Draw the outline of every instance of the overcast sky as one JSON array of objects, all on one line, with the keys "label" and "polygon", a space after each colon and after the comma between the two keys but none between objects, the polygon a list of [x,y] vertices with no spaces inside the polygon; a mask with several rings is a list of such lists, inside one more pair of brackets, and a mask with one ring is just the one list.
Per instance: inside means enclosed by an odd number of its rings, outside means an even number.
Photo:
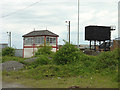
[{"label": "overcast sky", "polygon": [[[45,30],[47,29],[59,35],[59,44],[64,44],[63,39],[67,40],[68,35],[67,26],[65,22],[67,20],[71,21],[71,41],[73,44],[77,44],[77,19],[78,21],[77,14],[78,16],[77,9],[78,0],[3,0],[0,6],[0,31],[1,29],[0,36],[0,43],[8,43],[8,36],[6,32],[12,31],[12,46],[16,48],[22,49],[23,47],[23,40],[22,35],[23,35],[32,31],[33,31],[35,27],[35,30]],[[85,31],[85,26],[92,25],[100,25],[107,26],[114,25],[116,26],[116,30],[114,31],[112,31],[112,39],[116,38],[118,35],[118,0],[80,0],[80,44],[88,44],[88,41],[85,41],[84,35]]]}]

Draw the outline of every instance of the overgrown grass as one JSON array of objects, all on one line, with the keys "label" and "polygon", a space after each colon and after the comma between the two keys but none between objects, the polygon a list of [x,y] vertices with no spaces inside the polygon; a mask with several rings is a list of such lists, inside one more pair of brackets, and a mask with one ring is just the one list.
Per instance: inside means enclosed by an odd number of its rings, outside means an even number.
[{"label": "overgrown grass", "polygon": [[4,81],[15,82],[17,82],[26,86],[29,86],[35,88],[67,88],[73,86],[78,86],[82,88],[118,88],[118,83],[112,80],[111,76],[103,76],[99,74],[92,74],[94,75],[89,76],[91,75],[82,77],[80,75],[76,77],[67,77],[59,78],[61,77],[47,78],[43,78],[39,80],[30,79],[24,78],[26,79],[13,79],[11,76],[7,77],[8,76],[3,77]]},{"label": "overgrown grass", "polygon": [[[69,46],[68,42],[66,46],[56,53],[48,53],[50,54],[41,53],[41,48],[40,51],[39,49],[40,53],[36,52],[37,53],[38,53],[36,57],[39,57],[35,60],[37,61],[30,64],[25,63],[23,58],[13,57],[4,56],[3,58],[3,62],[8,61],[17,61],[22,63],[25,64],[25,68],[19,71],[13,71],[9,72],[3,71],[3,79],[5,80],[17,80],[21,83],[28,85],[31,85],[32,81],[36,83],[31,86],[36,87],[43,87],[47,88],[54,87],[60,88],[58,87],[68,87],[74,85],[82,87],[82,88],[86,87],[99,88],[97,87],[104,88],[106,87],[111,88],[117,88],[118,80],[118,66],[119,62],[118,61],[120,58],[119,54],[120,50],[119,49],[115,49],[114,51],[105,52],[101,52],[98,56],[95,56],[87,55],[78,50],[74,48],[72,48],[73,46],[72,44],[70,48],[69,49],[70,44]],[[68,47],[68,49],[65,48]],[[26,81],[23,80],[28,80]],[[92,80],[91,78],[92,76]],[[49,82],[49,86],[48,84]]]},{"label": "overgrown grass", "polygon": [[2,56],[2,63],[8,61],[14,61],[21,62],[27,58],[16,57],[14,56]]}]

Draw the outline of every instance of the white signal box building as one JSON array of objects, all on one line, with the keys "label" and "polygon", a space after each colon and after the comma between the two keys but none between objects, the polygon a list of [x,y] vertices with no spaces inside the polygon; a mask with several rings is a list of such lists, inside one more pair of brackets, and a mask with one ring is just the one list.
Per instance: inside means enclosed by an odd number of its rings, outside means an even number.
[{"label": "white signal box building", "polygon": [[58,37],[60,37],[56,34],[48,30],[39,30],[37,31],[33,31],[26,34],[22,36],[23,38],[23,58],[28,58],[32,56],[34,56],[34,54],[37,50],[37,47],[40,46],[44,46],[46,44],[50,44],[48,45],[52,46],[52,51],[55,51],[53,52],[57,51],[58,47]]}]

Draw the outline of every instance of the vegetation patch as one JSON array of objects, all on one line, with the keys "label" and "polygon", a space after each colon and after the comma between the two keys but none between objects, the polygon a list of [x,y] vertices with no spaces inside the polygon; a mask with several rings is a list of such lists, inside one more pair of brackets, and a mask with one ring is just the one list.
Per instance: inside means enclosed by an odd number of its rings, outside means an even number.
[{"label": "vegetation patch", "polygon": [[57,53],[55,54],[53,59],[56,64],[60,65],[61,63],[61,65],[68,64],[73,62],[77,62],[78,61],[80,57],[78,57],[84,54],[79,50],[77,48],[76,49],[74,45],[70,44],[67,42],[65,42],[65,45],[60,48],[59,51],[55,52]]},{"label": "vegetation patch", "polygon": [[2,63],[6,62],[7,61],[13,61],[22,62],[27,58],[23,58],[12,56],[3,56],[2,59]]},{"label": "vegetation patch", "polygon": [[[11,60],[20,62],[24,64],[25,66],[23,69],[16,72],[13,71],[9,72],[4,71],[3,74],[4,78],[8,77],[14,79],[23,80],[27,79],[28,81],[31,80],[36,81],[36,83],[40,83],[42,82],[45,84],[42,86],[40,84],[40,87],[46,86],[48,85],[48,82],[52,81],[51,84],[53,83],[54,85],[55,86],[51,85],[54,87],[58,86],[63,87],[77,86],[82,87],[91,87],[95,88],[97,87],[104,88],[105,86],[109,88],[114,87],[112,88],[117,88],[117,83],[119,83],[118,76],[118,66],[120,58],[119,54],[120,50],[120,49],[115,49],[114,51],[102,52],[99,54],[95,56],[87,55],[85,54],[81,51],[76,48],[75,47],[74,45],[70,44],[67,42],[65,42],[65,45],[60,48],[60,50],[55,53],[51,52],[51,51],[50,47],[44,46],[46,47],[41,48],[35,53],[35,57],[38,57],[34,60],[36,61],[31,63],[24,62],[24,60],[23,58],[13,57],[4,56],[3,58],[3,62],[5,62]],[[34,85],[32,86],[36,87],[38,86]],[[74,80],[71,79],[75,78],[74,79]],[[68,79],[69,77],[69,81]]]},{"label": "vegetation patch", "polygon": [[3,48],[2,51],[2,56],[14,56],[15,54],[15,49],[11,47],[5,47],[7,48]]}]

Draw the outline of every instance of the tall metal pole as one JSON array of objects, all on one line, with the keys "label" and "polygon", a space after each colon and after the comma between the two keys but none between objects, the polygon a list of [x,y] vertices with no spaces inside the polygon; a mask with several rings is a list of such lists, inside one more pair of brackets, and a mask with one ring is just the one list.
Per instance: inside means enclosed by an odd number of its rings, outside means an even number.
[{"label": "tall metal pole", "polygon": [[79,49],[79,0],[78,1],[78,45],[77,45]]},{"label": "tall metal pole", "polygon": [[69,22],[69,45],[70,43],[70,20]]},{"label": "tall metal pole", "polygon": [[11,48],[11,32],[7,32],[9,37],[9,45]]},{"label": "tall metal pole", "polygon": [[69,44],[70,42],[70,21],[66,21],[64,22],[68,23],[68,28],[69,30],[68,29],[69,35]]}]

